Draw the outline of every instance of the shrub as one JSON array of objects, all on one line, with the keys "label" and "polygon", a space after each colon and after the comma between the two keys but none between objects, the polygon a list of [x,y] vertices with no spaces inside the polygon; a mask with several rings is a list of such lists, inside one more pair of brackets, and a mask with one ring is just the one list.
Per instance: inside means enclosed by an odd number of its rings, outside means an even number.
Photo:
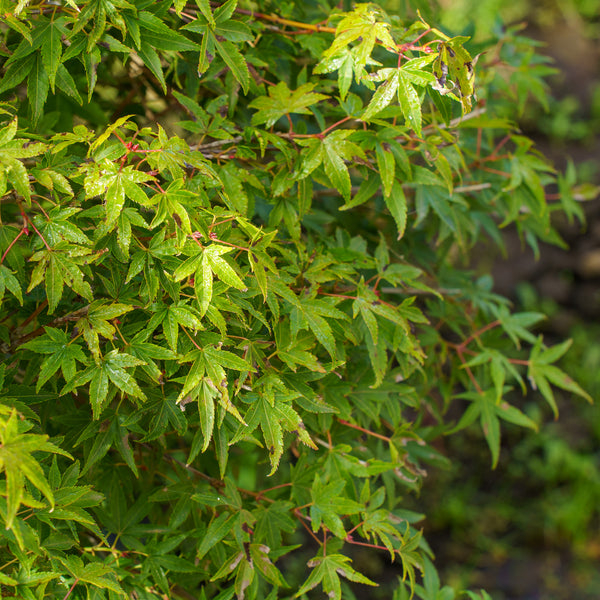
[{"label": "shrub", "polygon": [[[495,466],[500,454],[500,421],[536,428],[509,390],[536,387],[555,411],[553,385],[587,398],[586,393],[553,363],[568,350],[569,341],[549,348],[532,330],[542,314],[511,312],[508,301],[493,293],[491,279],[468,270],[474,246],[485,239],[502,246],[500,229],[512,223],[531,247],[539,240],[561,243],[550,221],[555,210],[582,218],[569,186],[518,131],[505,108],[546,93],[527,41],[508,30],[494,47],[470,47],[468,38],[448,35],[415,14],[389,15],[371,3],[343,11],[317,0],[300,4],[236,3],[71,0],[51,4],[3,3],[0,129],[2,398],[0,408],[0,515],[4,524],[0,554],[2,596],[25,598],[269,598],[302,596],[318,586],[333,599],[350,594],[347,582],[376,585],[352,565],[350,553],[357,546],[386,551],[402,572],[394,597],[453,598],[454,591],[440,586],[419,522],[424,516],[404,509],[404,498],[418,490],[427,468],[447,461],[435,441],[479,422]],[[561,193],[546,197],[545,187],[558,183]]]}]

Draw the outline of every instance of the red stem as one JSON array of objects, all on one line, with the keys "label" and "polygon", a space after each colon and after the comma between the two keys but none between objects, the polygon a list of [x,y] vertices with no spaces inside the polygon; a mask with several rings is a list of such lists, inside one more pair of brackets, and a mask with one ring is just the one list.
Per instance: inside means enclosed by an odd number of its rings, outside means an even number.
[{"label": "red stem", "polygon": [[21,230],[17,235],[14,240],[10,243],[8,247],[5,251],[0,259],[0,263],[1,265],[4,261],[8,253],[20,237],[24,234],[26,234],[26,230],[24,226]]},{"label": "red stem", "polygon": [[343,419],[338,419],[339,423],[348,427],[355,429],[373,437],[383,440],[387,442],[391,442],[391,438],[388,437],[381,434],[376,433],[372,431],[351,423]]},{"label": "red stem", "polygon": [[79,582],[79,578],[76,578],[74,582],[71,587],[63,598],[63,600],[67,600],[76,586]]},{"label": "red stem", "polygon": [[46,247],[48,251],[52,251],[52,249],[48,244],[44,237],[43,236],[35,226],[32,221],[28,219],[29,224],[31,224],[31,226],[43,242]]},{"label": "red stem", "polygon": [[383,546],[367,543],[355,541],[351,539],[347,538],[344,541],[350,544],[354,545],[358,545],[371,548],[380,550],[389,551],[388,549]]},{"label": "red stem", "polygon": [[492,152],[490,156],[494,157],[496,154],[502,147],[507,142],[511,139],[511,134],[508,134],[499,142]]},{"label": "red stem", "polygon": [[273,487],[262,490],[258,493],[257,500],[261,499],[263,494],[279,489],[286,487],[289,487],[293,485],[292,483],[285,483]]},{"label": "red stem", "polygon": [[487,167],[480,167],[485,171],[491,173],[496,174],[509,178],[511,177],[511,174],[506,172],[494,169]]},{"label": "red stem", "polygon": [[314,533],[312,530],[305,521],[305,517],[300,513],[298,508],[297,508],[293,510],[294,515],[298,518],[298,519],[310,535],[321,547],[322,543]]},{"label": "red stem", "polygon": [[469,343],[480,336],[487,331],[496,327],[502,323],[498,320],[496,320],[490,323],[489,323],[475,332],[456,347],[461,349],[461,353]]},{"label": "red stem", "polygon": [[216,242],[229,246],[236,248],[239,250],[249,252],[250,248],[243,247],[238,245],[221,240],[215,237],[211,237],[210,239],[215,242]]},{"label": "red stem", "polygon": [[530,361],[525,359],[509,359],[509,361],[511,364],[515,364],[519,365],[528,366],[530,365]]},{"label": "red stem", "polygon": [[180,325],[182,330],[184,331],[190,340],[193,344],[198,350],[202,350],[202,349],[195,341],[191,336],[187,330],[188,329],[186,329]]},{"label": "red stem", "polygon": [[328,132],[345,122],[352,119],[351,115],[346,117],[333,124],[324,130],[322,131],[320,135],[324,137]]},{"label": "red stem", "polygon": [[479,394],[483,396],[483,391],[472,372],[470,368],[466,363],[463,356],[462,350],[457,346],[456,351],[461,363],[465,368],[471,381]]}]

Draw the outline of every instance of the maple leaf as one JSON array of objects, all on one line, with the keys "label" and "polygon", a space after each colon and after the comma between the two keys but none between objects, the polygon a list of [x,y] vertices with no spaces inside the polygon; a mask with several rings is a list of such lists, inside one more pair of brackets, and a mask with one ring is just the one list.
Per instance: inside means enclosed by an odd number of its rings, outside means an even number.
[{"label": "maple leaf", "polygon": [[299,144],[308,147],[302,154],[303,160],[301,168],[296,175],[297,179],[302,180],[312,173],[319,165],[323,164],[325,172],[331,183],[342,195],[346,201],[350,201],[351,189],[351,181],[348,168],[345,161],[350,161],[356,157],[366,159],[365,153],[361,147],[347,138],[353,134],[352,130],[339,129],[331,133],[322,139],[298,140]]},{"label": "maple leaf", "polygon": [[371,3],[362,3],[357,5],[354,11],[347,13],[342,13],[344,17],[337,26],[335,39],[329,49],[325,51],[323,55],[325,59],[331,58],[341,52],[351,43],[359,40],[359,44],[355,49],[355,70],[357,79],[361,78],[360,73],[370,57],[377,43],[393,52],[396,52],[397,45],[390,32],[391,25],[384,21],[386,17],[384,12],[378,7]]},{"label": "maple leaf", "polygon": [[332,554],[325,556],[317,555],[307,563],[313,570],[307,580],[294,597],[299,597],[320,584],[322,585],[324,591],[331,600],[341,600],[342,596],[340,577],[359,583],[374,586],[378,585],[354,569],[350,566],[351,560],[349,557],[339,554]]},{"label": "maple leaf", "polygon": [[45,327],[45,334],[20,346],[22,348],[30,350],[40,354],[48,355],[42,363],[36,386],[36,391],[40,390],[44,383],[50,379],[60,368],[64,379],[68,383],[76,374],[76,361],[86,365],[89,361],[79,344],[73,342],[64,331],[50,327]]},{"label": "maple leaf", "polygon": [[[41,466],[33,456],[32,452],[39,451],[61,454],[72,459],[71,455],[48,441],[48,436],[28,433],[19,431],[19,419],[16,409],[10,409],[2,404],[0,423],[0,471],[4,471],[6,479],[5,493],[6,499],[6,513],[5,517],[6,529],[11,529],[25,492],[25,479],[29,480],[47,499],[51,507],[54,507],[54,495]],[[8,414],[8,419],[2,418]]]},{"label": "maple leaf", "polygon": [[84,280],[84,275],[80,265],[88,263],[98,258],[99,254],[92,254],[88,248],[78,246],[62,241],[52,247],[36,252],[29,260],[38,263],[32,273],[30,283],[27,290],[28,293],[44,279],[48,303],[48,313],[52,314],[61,300],[65,284],[75,292],[92,302],[93,296],[92,290],[88,282]]},{"label": "maple leaf", "polygon": [[347,320],[348,316],[338,309],[324,301],[315,299],[299,303],[292,310],[290,315],[291,333],[294,338],[299,330],[309,328],[314,334],[317,339],[325,348],[333,359],[336,357],[336,348],[334,336],[330,325],[324,317]]},{"label": "maple leaf", "polygon": [[108,304],[103,301],[94,301],[88,308],[87,313],[77,321],[76,327],[82,332],[87,344],[95,359],[99,359],[100,355],[99,340],[99,335],[111,341],[116,334],[116,330],[113,324],[109,321],[134,309],[132,306],[118,303]]},{"label": "maple leaf", "polygon": [[95,419],[99,418],[109,393],[110,384],[114,385],[117,389],[131,397],[144,401],[146,397],[133,376],[126,369],[143,365],[144,361],[125,353],[121,353],[116,349],[101,357],[99,361],[82,371],[77,373],[61,391],[61,395],[71,392],[89,382],[90,401]]},{"label": "maple leaf", "polygon": [[105,197],[105,208],[106,226],[108,230],[112,229],[124,207],[126,197],[140,204],[145,204],[149,201],[143,189],[137,184],[154,180],[153,176],[141,171],[136,170],[133,166],[122,167],[116,162],[105,159],[98,163],[94,163],[86,167],[86,174],[84,183],[86,198],[101,196]]},{"label": "maple leaf", "polygon": [[246,23],[231,19],[237,0],[229,0],[212,12],[209,3],[204,0],[198,0],[200,11],[195,21],[186,25],[181,29],[200,33],[202,37],[198,66],[198,75],[202,76],[208,69],[213,57],[218,54],[230,70],[247,94],[250,80],[248,67],[245,59],[235,43],[250,42],[255,38]]},{"label": "maple leaf", "polygon": [[170,347],[174,353],[177,353],[179,327],[188,328],[195,332],[204,328],[203,327],[197,311],[185,301],[180,301],[176,304],[162,304],[157,307],[147,326],[147,331],[152,332],[157,328],[159,324],[162,325],[164,335]]},{"label": "maple leaf", "polygon": [[177,268],[174,274],[175,281],[179,281],[194,273],[194,287],[200,303],[200,313],[203,317],[210,305],[212,296],[214,274],[226,285],[244,291],[248,289],[239,276],[223,256],[232,251],[233,247],[215,243],[205,247],[197,254],[189,258]]},{"label": "maple leaf", "polygon": [[31,197],[29,179],[27,171],[20,159],[30,158],[38,155],[45,151],[47,146],[42,143],[31,143],[29,139],[15,138],[18,126],[18,121],[16,116],[8,125],[0,130],[0,195],[4,195],[7,182],[11,184],[17,193],[21,195],[30,205]]},{"label": "maple leaf", "polygon": [[434,60],[433,54],[428,56],[411,59],[398,68],[383,68],[369,78],[375,81],[383,81],[376,91],[361,117],[364,121],[369,121],[378,113],[390,104],[392,100],[396,97],[406,121],[420,137],[422,133],[422,118],[421,103],[415,85],[422,86],[435,83],[435,76],[422,68]]},{"label": "maple leaf", "polygon": [[472,107],[472,99],[474,92],[474,67],[478,57],[474,58],[464,49],[463,44],[471,38],[460,36],[438,43],[438,53],[433,66],[436,81],[431,85],[443,95],[449,95],[461,103],[463,114],[470,112]]},{"label": "maple leaf", "polygon": [[[215,347],[209,344],[202,348],[198,348],[189,352],[180,359],[181,364],[191,363],[184,385],[177,399],[177,403],[186,403],[198,398],[200,413],[204,415],[205,424],[204,435],[209,438],[214,418],[212,402],[213,398],[217,397],[222,406],[240,422],[245,423],[237,408],[232,403],[229,395],[226,369],[230,369],[243,372],[252,371],[252,365],[244,359],[233,353],[219,347]],[[205,440],[205,447],[209,444]]]},{"label": "maple leaf", "polygon": [[290,90],[285,82],[281,82],[276,85],[268,88],[268,96],[261,96],[250,103],[248,107],[258,109],[252,118],[252,125],[266,124],[266,127],[271,127],[282,117],[289,114],[312,114],[308,107],[323,100],[328,99],[328,95],[317,93],[312,91],[316,86],[313,84],[307,83],[302,85],[294,91]]},{"label": "maple leaf", "polygon": [[88,562],[86,565],[81,558],[77,556],[56,557],[74,577],[79,581],[83,583],[90,584],[97,588],[110,590],[116,594],[123,595],[124,591],[120,585],[114,578],[114,570],[109,566],[101,562]]},{"label": "maple leaf", "polygon": [[312,502],[310,508],[311,524],[313,532],[317,532],[323,523],[336,537],[344,539],[346,534],[341,517],[348,515],[359,513],[364,508],[362,504],[350,499],[342,494],[347,482],[343,480],[332,481],[326,484],[322,481],[321,477],[317,475],[314,479],[311,489],[311,494]]},{"label": "maple leaf", "polygon": [[[245,416],[246,423],[239,428],[231,443],[249,436],[260,426],[269,456],[271,467],[269,475],[273,475],[277,469],[284,449],[283,438],[285,432],[292,432],[306,445],[316,450],[317,448],[307,432],[301,418],[292,407],[290,402],[276,397],[272,401],[268,399],[269,393],[253,398],[249,409]],[[247,401],[252,399],[246,397]]]},{"label": "maple leaf", "polygon": [[7,288],[17,299],[22,306],[23,304],[23,299],[21,285],[11,270],[4,265],[0,265],[0,304],[2,301]]}]

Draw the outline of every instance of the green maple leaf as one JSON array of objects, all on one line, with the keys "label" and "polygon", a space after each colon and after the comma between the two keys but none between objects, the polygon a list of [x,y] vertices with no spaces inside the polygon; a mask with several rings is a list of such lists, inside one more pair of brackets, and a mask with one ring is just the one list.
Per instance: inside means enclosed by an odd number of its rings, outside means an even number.
[{"label": "green maple leaf", "polygon": [[184,404],[192,400],[198,399],[200,412],[205,424],[203,428],[205,439],[205,448],[207,445],[206,438],[210,436],[214,419],[213,408],[211,404],[213,398],[217,396],[222,406],[240,422],[245,423],[238,410],[231,402],[227,384],[227,369],[243,372],[253,371],[252,365],[244,359],[233,353],[211,345],[193,350],[180,359],[181,364],[191,363],[183,388],[178,397],[177,402]]},{"label": "green maple leaf", "polygon": [[[31,453],[38,451],[61,454],[72,459],[71,455],[48,441],[48,436],[19,432],[19,426],[20,420],[15,409],[10,410],[6,407],[2,407],[2,416],[0,416],[0,472],[4,471],[6,479],[6,498],[7,504],[5,520],[6,530],[11,528],[25,493],[25,478],[46,497],[52,509],[55,503],[53,493],[41,466]],[[8,413],[8,419],[4,418]]]},{"label": "green maple leaf", "polygon": [[195,332],[204,329],[198,312],[184,301],[180,301],[176,304],[162,305],[155,311],[148,324],[147,329],[148,333],[154,331],[159,324],[162,325],[164,335],[170,347],[174,353],[177,353],[178,336],[180,327],[190,329]]},{"label": "green maple leaf", "polygon": [[244,432],[247,436],[255,429],[260,426],[269,456],[271,467],[271,471],[268,475],[272,475],[276,470],[283,452],[283,430],[275,412],[270,404],[264,397],[259,397],[251,406],[246,416],[247,430],[244,426]]},{"label": "green maple leaf", "polygon": [[324,317],[339,319],[348,320],[348,316],[338,309],[324,301],[315,299],[299,303],[293,308],[290,317],[292,337],[295,338],[299,329],[310,329],[318,340],[325,348],[333,359],[336,357],[336,348],[335,339],[330,325]]},{"label": "green maple leaf", "polygon": [[416,581],[415,572],[415,567],[423,572],[424,568],[422,555],[418,550],[419,546],[422,542],[422,531],[417,531],[411,538],[412,529],[408,528],[407,533],[405,534],[401,548],[397,552],[401,561],[403,569],[403,581],[408,577],[410,584],[410,588],[414,590]]},{"label": "green maple leaf", "polygon": [[185,434],[187,427],[187,421],[182,411],[180,406],[177,405],[175,397],[172,393],[168,398],[161,397],[147,406],[148,413],[152,416],[147,435],[141,440],[144,442],[150,442],[161,436],[169,425],[180,435]]},{"label": "green maple leaf", "polygon": [[35,25],[30,34],[26,35],[22,41],[3,66],[8,69],[0,87],[1,91],[12,88],[28,76],[27,94],[31,108],[34,124],[40,119],[50,88],[54,94],[56,83],[64,91],[71,77],[61,64],[62,54],[62,38],[70,33],[66,26],[67,18],[63,16],[55,16],[51,19],[41,15],[34,21]]},{"label": "green maple leaf", "polygon": [[303,159],[301,169],[296,175],[297,179],[302,180],[312,173],[319,165],[323,164],[325,172],[331,183],[340,193],[347,203],[350,199],[351,191],[351,181],[346,161],[350,161],[355,157],[366,159],[365,153],[361,147],[347,138],[352,135],[353,131],[340,129],[331,133],[323,139],[298,140],[299,144],[308,147],[302,154]]},{"label": "green maple leaf", "polygon": [[27,203],[30,204],[31,198],[29,179],[27,171],[21,160],[39,155],[46,150],[47,146],[41,143],[30,143],[29,139],[15,138],[18,126],[18,121],[16,116],[8,125],[0,130],[0,194],[4,194],[6,190],[6,186],[7,182],[11,184],[17,193],[26,199]]},{"label": "green maple leaf", "polygon": [[421,102],[417,91],[414,86],[423,86],[435,83],[435,76],[422,68],[434,60],[433,55],[409,60],[399,68],[386,68],[379,70],[372,79],[383,82],[376,91],[361,117],[364,121],[369,121],[378,113],[390,104],[395,97],[397,99],[404,117],[411,128],[420,136],[422,135],[422,119]]},{"label": "green maple leaf", "polygon": [[343,480],[338,480],[325,484],[317,474],[314,479],[311,489],[311,494],[312,502],[310,508],[311,524],[312,530],[316,533],[323,523],[335,536],[344,539],[346,534],[341,517],[358,513],[365,508],[362,504],[352,500],[342,493],[347,483]]},{"label": "green maple leaf", "polygon": [[40,390],[44,383],[50,379],[60,367],[64,380],[68,382],[76,375],[76,362],[88,365],[88,360],[80,345],[71,340],[64,331],[50,327],[45,327],[45,334],[20,346],[22,348],[30,350],[40,354],[48,355],[42,363],[36,386],[36,391]]},{"label": "green maple leaf", "polygon": [[328,50],[323,55],[325,59],[331,58],[345,49],[350,43],[360,40],[355,50],[356,56],[356,64],[355,69],[358,79],[359,73],[366,64],[377,43],[393,52],[396,52],[397,45],[390,32],[391,25],[383,21],[385,14],[380,8],[371,3],[357,4],[356,9],[351,12],[343,14],[344,18],[338,24],[334,41]]},{"label": "green maple leaf", "polygon": [[124,34],[128,31],[132,31],[126,25],[125,20],[128,13],[123,13],[123,9],[128,9],[135,12],[137,8],[126,0],[89,0],[78,13],[73,26],[72,35],[82,31],[89,22],[93,20],[93,24],[86,36],[87,40],[86,52],[92,52],[97,43],[104,34],[108,24],[107,19]]},{"label": "green maple leaf", "polygon": [[118,594],[125,595],[125,593],[116,579],[114,573],[113,569],[102,562],[91,562],[84,564],[81,558],[77,556],[70,556],[60,557],[56,557],[72,575],[79,582],[91,585],[98,588],[110,590]]},{"label": "green maple leaf", "polygon": [[62,241],[53,247],[37,252],[29,259],[33,262],[38,262],[32,273],[31,279],[27,291],[28,293],[44,280],[48,302],[48,313],[52,314],[61,300],[65,284],[78,294],[91,302],[93,298],[92,290],[88,282],[84,280],[84,276],[79,263],[88,263],[98,258],[99,254],[92,255],[87,247],[78,246]]},{"label": "green maple leaf", "polygon": [[533,347],[529,361],[528,370],[528,378],[533,388],[537,388],[552,409],[556,419],[558,415],[558,410],[550,384],[575,394],[592,403],[593,401],[589,394],[582,389],[575,381],[559,368],[552,364],[567,352],[573,340],[569,340],[550,348],[546,348],[543,344],[543,340],[540,335]]},{"label": "green maple leaf", "polygon": [[292,371],[296,372],[298,365],[303,366],[312,371],[322,373],[326,373],[326,371],[318,361],[317,357],[309,352],[293,347],[284,348],[280,348],[277,350],[277,354],[286,364]]},{"label": "green maple leaf", "polygon": [[271,465],[271,471],[268,475],[273,475],[277,469],[284,449],[283,438],[284,432],[294,432],[304,444],[316,450],[317,447],[309,436],[299,415],[292,407],[290,402],[277,399],[270,401],[268,393],[264,393],[253,401],[245,417],[246,423],[238,428],[238,431],[231,442],[250,436],[254,430],[260,427],[266,447],[269,453],[269,458]]},{"label": "green maple leaf", "polygon": [[375,294],[370,293],[363,284],[359,289],[359,293],[362,291],[364,295],[358,295],[353,304],[353,317],[356,318],[359,314],[367,327],[367,329],[374,345],[378,343],[378,333],[379,329],[376,316],[373,312],[373,302],[377,300]]},{"label": "green maple leaf", "polygon": [[480,424],[490,450],[492,458],[492,468],[496,468],[499,457],[501,437],[500,426],[500,419],[537,431],[537,424],[518,409],[505,402],[498,401],[495,388],[491,388],[481,392],[466,392],[457,396],[471,401],[471,403],[457,424],[450,432],[454,433],[470,425],[479,417]]},{"label": "green maple leaf", "polygon": [[355,68],[357,69],[359,74],[356,78],[360,79],[360,70],[361,66],[356,59],[356,51],[345,48],[334,56],[323,58],[313,71],[314,74],[328,73],[338,71],[338,86],[341,100],[345,100],[352,82]]},{"label": "green maple leaf", "polygon": [[101,196],[105,198],[106,227],[110,230],[115,224],[124,207],[126,197],[140,204],[147,204],[148,198],[144,191],[138,184],[156,179],[147,173],[137,170],[132,166],[121,167],[116,163],[105,159],[99,163],[94,163],[88,168],[84,183],[86,198]]},{"label": "green maple leaf", "polygon": [[176,360],[176,355],[171,349],[149,342],[148,339],[152,333],[147,328],[134,336],[128,343],[126,347],[129,354],[145,362],[140,368],[147,373],[150,377],[156,381],[161,381],[163,376],[162,372],[154,360]]},{"label": "green maple leaf", "polygon": [[110,383],[114,385],[119,390],[130,397],[145,401],[146,397],[133,376],[126,369],[143,365],[144,361],[125,353],[120,353],[115,349],[108,353],[97,362],[75,376],[61,391],[61,396],[89,383],[89,392],[94,420],[100,416],[109,392]]},{"label": "green maple leaf", "polygon": [[205,247],[197,254],[189,258],[177,268],[173,275],[176,282],[194,274],[194,286],[200,305],[200,312],[203,317],[212,301],[213,279],[215,275],[228,286],[244,291],[248,288],[229,263],[222,256],[232,251],[233,247],[214,243]]},{"label": "green maple leaf", "polygon": [[155,229],[159,225],[165,221],[169,221],[176,226],[178,243],[183,244],[187,236],[192,234],[191,222],[187,206],[193,206],[196,195],[189,190],[181,189],[183,185],[183,179],[179,179],[171,184],[167,190],[153,196],[152,201],[157,202],[156,213],[150,225],[150,229]]},{"label": "green maple leaf", "polygon": [[141,43],[145,42],[155,48],[165,51],[193,51],[199,49],[199,45],[171,28],[155,15],[147,11],[140,11],[137,16],[139,26]]},{"label": "green maple leaf", "polygon": [[133,452],[128,439],[129,433],[127,429],[121,425],[118,417],[112,419],[110,426],[101,432],[97,431],[92,445],[86,459],[84,467],[82,471],[82,475],[86,474],[94,464],[98,463],[107,453],[111,447],[115,447],[119,452],[127,465],[137,477],[139,473],[138,472]]},{"label": "green maple leaf", "polygon": [[[213,435],[215,419],[215,400],[219,395],[219,391],[206,376],[196,381],[196,385],[189,388],[189,396],[184,397],[180,396],[182,400],[179,407],[183,410],[185,407],[184,401],[190,401],[195,397],[197,401],[200,420],[200,430],[198,430],[194,438],[187,461],[189,465],[198,454],[207,450]],[[193,364],[197,368],[196,363]]]},{"label": "green maple leaf", "polygon": [[361,526],[360,531],[368,540],[370,535],[374,538],[378,537],[390,553],[391,560],[394,560],[394,549],[390,538],[397,538],[398,532],[390,521],[390,516],[388,511],[384,509],[370,510],[364,515]]},{"label": "green maple leaf", "polygon": [[285,82],[281,82],[274,86],[268,88],[268,96],[261,96],[250,103],[248,107],[258,109],[252,118],[252,125],[266,124],[266,127],[271,127],[282,117],[289,114],[312,114],[308,107],[328,98],[328,96],[318,93],[312,91],[316,86],[310,83],[304,84],[294,91],[290,90]]},{"label": "green maple leaf", "polygon": [[117,219],[117,242],[124,255],[128,258],[129,256],[129,249],[131,241],[132,231],[132,225],[148,229],[148,226],[144,219],[141,215],[139,211],[131,207],[125,207]]},{"label": "green maple leaf", "polygon": [[27,94],[32,113],[34,123],[38,122],[42,114],[44,105],[48,96],[49,88],[49,78],[44,66],[44,62],[41,55],[38,55],[35,61],[28,77]]},{"label": "green maple leaf", "polygon": [[254,529],[256,539],[267,544],[269,547],[274,548],[280,547],[282,543],[282,533],[293,533],[296,528],[294,521],[290,513],[294,506],[292,502],[277,500],[265,506],[261,506],[254,513],[257,517],[256,525]]},{"label": "green maple leaf", "polygon": [[47,73],[51,91],[54,93],[57,72],[61,63],[62,49],[62,35],[66,36],[69,33],[65,25],[66,21],[66,17],[60,16],[49,21],[44,33],[41,45],[40,51],[45,69]]},{"label": "green maple leaf", "polygon": [[7,288],[17,299],[22,306],[23,304],[23,297],[20,283],[10,269],[3,265],[0,265],[0,304],[2,301]]},{"label": "green maple leaf", "polygon": [[55,207],[48,214],[48,219],[35,218],[34,222],[46,240],[51,245],[55,245],[62,241],[70,242],[84,246],[90,244],[90,240],[80,228],[69,220],[82,210],[80,208],[70,207]]},{"label": "green maple leaf", "polygon": [[254,544],[250,544],[250,553],[252,560],[252,564],[256,567],[263,577],[277,587],[288,587],[288,586],[280,571],[275,566],[268,555],[271,551],[271,549],[263,544],[252,543]]},{"label": "green maple leaf", "polygon": [[355,570],[350,566],[351,560],[349,557],[339,554],[332,554],[325,556],[316,556],[308,562],[308,566],[313,568],[313,570],[305,583],[298,591],[295,596],[299,597],[320,584],[322,585],[324,591],[331,600],[341,600],[342,597],[340,576],[351,581],[373,586],[377,586],[377,584]]},{"label": "green maple leaf", "polygon": [[132,310],[132,306],[118,303],[108,304],[103,301],[94,301],[89,307],[86,315],[78,320],[76,326],[83,334],[85,340],[95,359],[100,359],[99,335],[111,341],[116,334],[116,329],[110,321]]},{"label": "green maple leaf", "polygon": [[212,56],[218,54],[228,67],[245,92],[247,93],[250,81],[249,73],[246,61],[235,43],[250,42],[254,39],[251,31],[245,23],[230,19],[237,4],[237,0],[229,0],[213,12],[206,1],[199,1],[200,12],[195,21],[186,25],[181,29],[195,32],[202,35],[198,68],[198,73],[201,77],[210,66]]},{"label": "green maple leaf", "polygon": [[237,514],[232,514],[228,512],[224,512],[214,517],[209,524],[205,534],[198,545],[196,553],[197,557],[201,559],[207,554],[209,550],[222,540],[225,536],[231,532],[238,518]]}]

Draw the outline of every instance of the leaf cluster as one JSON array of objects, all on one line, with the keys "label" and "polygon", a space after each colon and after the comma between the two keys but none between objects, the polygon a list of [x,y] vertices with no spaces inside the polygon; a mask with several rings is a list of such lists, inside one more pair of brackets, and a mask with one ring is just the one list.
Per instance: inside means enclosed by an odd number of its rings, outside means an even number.
[{"label": "leaf cluster", "polygon": [[[266,1],[253,4],[134,0],[68,0],[53,4],[2,3],[0,169],[0,336],[3,354],[0,407],[0,583],[3,595],[27,598],[291,598],[319,587],[331,598],[341,598],[347,582],[377,585],[350,563],[349,548],[355,544],[382,551],[399,563],[404,582],[396,591],[430,599],[441,594],[428,546],[417,523],[424,517],[403,509],[403,498],[418,489],[428,466],[447,463],[432,442],[479,421],[496,466],[500,452],[501,422],[537,429],[512,390],[537,389],[556,413],[555,388],[589,398],[556,364],[569,342],[550,347],[532,331],[542,314],[512,312],[485,277],[477,279],[465,265],[474,246],[485,238],[502,247],[500,230],[511,223],[534,249],[539,240],[561,243],[550,221],[555,210],[582,218],[564,180],[560,201],[550,201],[544,190],[558,179],[553,169],[501,111],[511,82],[497,85],[497,59],[479,61],[484,86],[479,89],[468,38],[448,36],[421,19],[413,22],[364,3],[344,13],[319,0],[273,14]],[[317,545],[301,582],[292,580],[280,564]]]}]

